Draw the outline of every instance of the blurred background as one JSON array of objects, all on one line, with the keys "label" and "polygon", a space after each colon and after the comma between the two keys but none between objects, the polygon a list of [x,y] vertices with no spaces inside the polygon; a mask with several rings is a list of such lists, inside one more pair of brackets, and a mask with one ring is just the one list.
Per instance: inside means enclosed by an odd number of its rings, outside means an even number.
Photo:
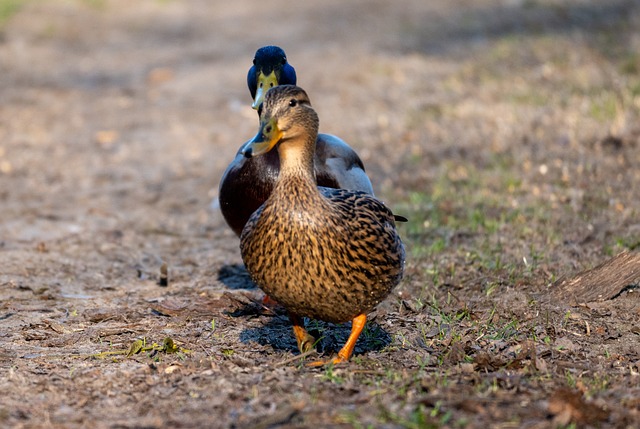
[{"label": "blurred background", "polygon": [[[639,3],[631,0],[595,1],[363,1],[294,5],[276,1],[258,5],[248,1],[225,2],[169,0],[130,2],[115,0],[1,0],[0,60],[1,76],[0,170],[6,214],[43,204],[68,211],[70,199],[81,198],[105,212],[119,206],[130,215],[148,208],[140,200],[158,198],[182,179],[181,197],[197,201],[192,210],[216,196],[219,177],[237,150],[257,129],[257,117],[250,108],[245,76],[256,48],[270,43],[283,46],[320,115],[321,131],[341,136],[361,154],[378,194],[396,204],[412,204],[420,219],[411,229],[418,235],[430,216],[420,214],[446,202],[437,198],[456,182],[473,180],[470,194],[491,193],[507,207],[565,201],[579,213],[585,200],[585,181],[599,184],[589,195],[621,209],[638,181],[634,168],[627,171],[630,181],[619,186],[613,178],[589,176],[602,160],[599,154],[590,159],[597,141],[614,148],[637,140],[639,99]],[[139,191],[148,196],[127,199],[123,195]],[[485,202],[466,200],[483,212]],[[118,209],[106,217],[123,215]]]}]

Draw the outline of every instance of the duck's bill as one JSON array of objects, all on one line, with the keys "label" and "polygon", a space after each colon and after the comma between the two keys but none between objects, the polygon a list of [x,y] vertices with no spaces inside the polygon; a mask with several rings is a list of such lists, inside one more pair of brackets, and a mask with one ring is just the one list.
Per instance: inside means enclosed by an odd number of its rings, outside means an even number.
[{"label": "duck's bill", "polygon": [[253,109],[258,109],[262,103],[265,95],[268,90],[273,87],[278,86],[278,81],[274,71],[272,71],[268,76],[259,71],[258,78],[256,94],[252,106]]},{"label": "duck's bill", "polygon": [[242,150],[242,154],[247,158],[261,155],[270,151],[280,140],[282,136],[282,132],[279,129],[275,120],[271,118],[270,120],[262,122],[260,129],[256,136],[252,140],[245,144]]}]

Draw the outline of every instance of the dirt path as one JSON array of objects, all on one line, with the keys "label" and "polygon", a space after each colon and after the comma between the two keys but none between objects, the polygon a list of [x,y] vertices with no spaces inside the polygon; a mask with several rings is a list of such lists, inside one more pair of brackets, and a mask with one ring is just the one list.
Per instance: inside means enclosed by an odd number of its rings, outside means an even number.
[{"label": "dirt path", "polygon": [[[640,425],[640,304],[637,275],[612,300],[579,303],[556,293],[557,280],[596,266],[622,251],[637,252],[640,243],[640,1],[474,1],[326,2],[305,4],[201,1],[29,0],[0,29],[0,390],[0,427],[572,427],[635,427]],[[282,45],[319,114],[322,131],[339,135],[359,151],[378,195],[411,221],[401,228],[409,253],[405,280],[372,318],[348,366],[308,370],[300,362],[286,316],[265,312],[241,262],[237,239],[210,204],[216,195],[219,178],[240,144],[257,132],[257,119],[246,88],[246,73],[256,48],[266,44]],[[310,328],[322,339],[317,352],[332,354],[348,336],[349,327],[310,322]],[[169,268],[169,286],[158,286],[162,264]]]}]

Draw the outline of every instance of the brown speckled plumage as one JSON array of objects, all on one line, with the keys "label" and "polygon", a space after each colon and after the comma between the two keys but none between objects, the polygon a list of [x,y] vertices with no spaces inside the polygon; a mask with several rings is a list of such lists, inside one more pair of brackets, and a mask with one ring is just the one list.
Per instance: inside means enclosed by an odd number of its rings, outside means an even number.
[{"label": "brown speckled plumage", "polygon": [[[251,216],[241,235],[241,253],[245,264],[254,281],[271,297],[280,303],[295,317],[303,316],[333,322],[345,322],[367,314],[390,293],[402,278],[405,254],[403,245],[395,228],[394,215],[383,203],[364,192],[317,187],[314,176],[313,159],[318,119],[303,90],[294,86],[281,86],[268,91],[265,100],[261,131],[254,141],[257,147],[271,141],[269,149],[275,145],[281,158],[281,170],[273,192],[261,208]],[[340,362],[349,358],[353,347],[342,355]],[[249,146],[245,155],[252,156],[253,147]]]}]

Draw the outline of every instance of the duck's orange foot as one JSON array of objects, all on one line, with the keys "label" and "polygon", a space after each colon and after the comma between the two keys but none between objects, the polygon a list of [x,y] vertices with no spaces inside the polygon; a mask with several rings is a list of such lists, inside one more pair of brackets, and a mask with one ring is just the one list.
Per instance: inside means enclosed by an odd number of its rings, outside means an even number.
[{"label": "duck's orange foot", "polygon": [[352,355],[358,338],[362,331],[366,323],[366,314],[362,314],[353,319],[352,324],[352,329],[349,338],[343,347],[339,352],[336,358],[325,361],[315,361],[306,365],[310,367],[318,367],[332,364],[334,365],[348,361]]},{"label": "duck's orange foot", "polygon": [[304,328],[294,326],[294,331],[299,349],[301,353],[305,353],[311,350],[316,340],[316,339],[307,332]]},{"label": "duck's orange foot", "polygon": [[308,333],[304,327],[303,320],[299,317],[289,313],[289,317],[293,325],[293,330],[297,341],[298,347],[301,353],[305,353],[309,351],[313,346],[316,340],[315,338]]},{"label": "duck's orange foot", "polygon": [[338,357],[332,359],[326,360],[320,360],[311,362],[306,364],[307,367],[320,367],[330,365],[336,365],[340,363],[347,362],[348,358],[341,357],[339,353]]}]

